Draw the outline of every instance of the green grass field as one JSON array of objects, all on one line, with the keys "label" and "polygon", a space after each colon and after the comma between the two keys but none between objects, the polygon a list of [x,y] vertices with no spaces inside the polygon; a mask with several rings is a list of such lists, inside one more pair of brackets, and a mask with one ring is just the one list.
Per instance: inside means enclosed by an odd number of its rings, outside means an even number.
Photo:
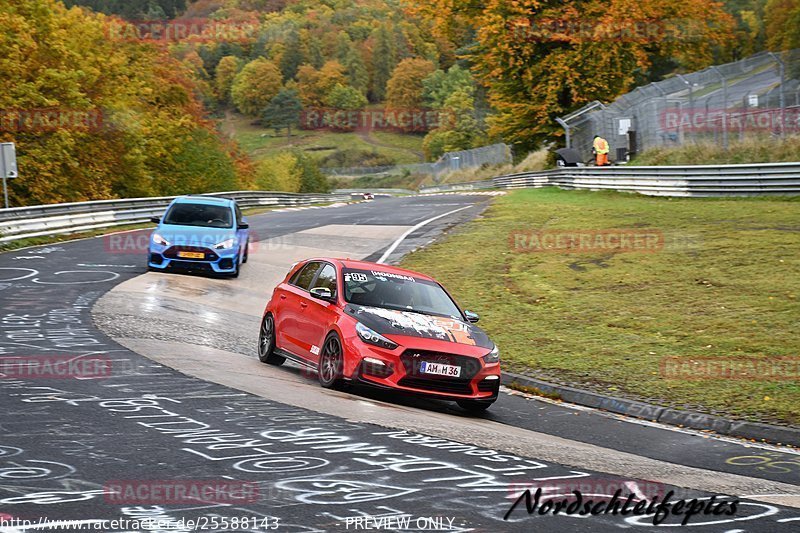
[{"label": "green grass field", "polygon": [[288,149],[298,149],[303,150],[313,157],[320,159],[339,150],[354,149],[368,151],[374,151],[391,158],[398,164],[418,163],[422,161],[422,144],[423,136],[388,132],[373,132],[368,134],[354,133],[341,133],[319,130],[293,130],[291,138],[278,134],[272,129],[267,129],[252,124],[253,119],[230,113],[223,122],[222,131],[235,139],[243,150],[248,153],[256,160],[265,158]]},{"label": "green grass field", "polygon": [[[660,368],[665,358],[678,358],[692,369],[702,369],[705,359],[773,361],[779,357],[800,357],[800,252],[800,202],[783,199],[675,199],[547,188],[519,191],[499,198],[481,218],[450,233],[446,239],[406,258],[404,266],[434,275],[451,290],[463,306],[482,314],[482,324],[499,344],[506,370],[524,372],[544,379],[672,406],[755,420],[798,424],[800,420],[800,375],[783,372],[784,380],[729,379],[699,370],[693,376],[705,375],[711,379],[691,380],[665,375]],[[544,229],[569,232],[597,229],[632,229],[663,234],[663,248],[658,251],[614,253],[516,252],[508,238],[512,232]]]}]

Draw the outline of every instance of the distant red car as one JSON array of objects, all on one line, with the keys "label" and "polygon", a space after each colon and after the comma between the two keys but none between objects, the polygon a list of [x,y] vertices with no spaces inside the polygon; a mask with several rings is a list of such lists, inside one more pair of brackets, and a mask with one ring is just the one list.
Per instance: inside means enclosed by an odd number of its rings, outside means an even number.
[{"label": "distant red car", "polygon": [[478,315],[469,311],[462,311],[442,286],[430,277],[415,272],[376,263],[318,257],[296,264],[276,288],[265,310],[260,331],[259,357],[262,362],[279,366],[289,359],[317,371],[321,385],[327,388],[340,388],[352,382],[455,401],[463,408],[475,411],[485,410],[497,399],[500,382],[499,350],[482,330],[473,324],[478,321]]}]

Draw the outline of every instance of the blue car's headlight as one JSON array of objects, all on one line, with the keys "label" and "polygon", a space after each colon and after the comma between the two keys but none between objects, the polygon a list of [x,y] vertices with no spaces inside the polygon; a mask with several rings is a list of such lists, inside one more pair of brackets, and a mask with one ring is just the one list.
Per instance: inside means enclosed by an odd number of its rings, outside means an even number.
[{"label": "blue car's headlight", "polygon": [[225,249],[229,249],[233,248],[236,242],[235,238],[231,238],[217,244],[213,246],[213,248],[218,250]]},{"label": "blue car's headlight", "polygon": [[356,325],[356,330],[361,340],[367,343],[391,350],[397,349],[398,345],[359,322]]},{"label": "blue car's headlight", "polygon": [[152,235],[152,239],[153,243],[163,246],[170,246],[170,243],[159,234],[157,233],[153,233]]},{"label": "blue car's headlight", "polygon": [[499,362],[499,348],[495,345],[489,353],[483,357],[485,363],[495,363]]}]

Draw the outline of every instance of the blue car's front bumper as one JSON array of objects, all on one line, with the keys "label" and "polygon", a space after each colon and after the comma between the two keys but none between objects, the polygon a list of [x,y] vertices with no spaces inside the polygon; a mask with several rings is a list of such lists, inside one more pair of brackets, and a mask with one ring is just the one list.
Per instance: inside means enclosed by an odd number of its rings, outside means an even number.
[{"label": "blue car's front bumper", "polygon": [[[162,270],[182,270],[226,274],[235,273],[239,266],[240,256],[240,245],[229,249],[217,249],[193,247],[171,246],[163,246],[151,242],[148,254],[148,266],[153,269]],[[181,252],[202,253],[204,258],[193,258],[181,257]]]}]

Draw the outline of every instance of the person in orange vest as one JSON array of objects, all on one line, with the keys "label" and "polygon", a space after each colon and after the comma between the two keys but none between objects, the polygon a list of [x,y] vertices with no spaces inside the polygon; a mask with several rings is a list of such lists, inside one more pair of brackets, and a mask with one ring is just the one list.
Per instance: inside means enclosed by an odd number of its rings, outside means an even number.
[{"label": "person in orange vest", "polygon": [[609,164],[608,161],[609,145],[607,141],[603,138],[596,135],[593,141],[593,152],[596,158],[596,166],[605,166]]}]

